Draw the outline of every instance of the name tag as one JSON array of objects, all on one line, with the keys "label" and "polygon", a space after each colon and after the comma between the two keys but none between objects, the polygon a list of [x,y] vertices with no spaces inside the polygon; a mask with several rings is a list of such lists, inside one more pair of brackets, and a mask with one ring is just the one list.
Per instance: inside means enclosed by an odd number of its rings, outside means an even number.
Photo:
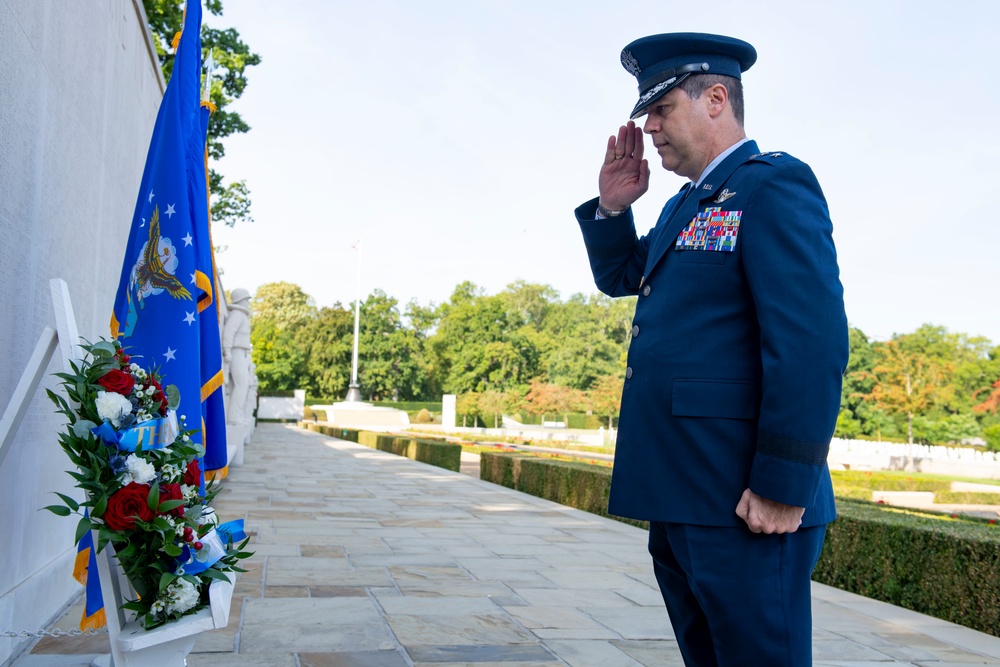
[{"label": "name tag", "polygon": [[742,211],[725,211],[718,207],[710,207],[697,214],[679,234],[675,243],[675,249],[686,251],[697,250],[723,252],[734,252],[737,241]]}]

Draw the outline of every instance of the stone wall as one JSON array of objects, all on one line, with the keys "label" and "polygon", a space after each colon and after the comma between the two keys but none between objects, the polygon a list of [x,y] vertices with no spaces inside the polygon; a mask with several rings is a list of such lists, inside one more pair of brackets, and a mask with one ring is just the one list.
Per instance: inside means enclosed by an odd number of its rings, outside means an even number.
[{"label": "stone wall", "polygon": [[290,420],[299,421],[303,419],[305,403],[305,390],[295,390],[293,397],[260,396],[258,400],[257,420]]},{"label": "stone wall", "polygon": [[[151,45],[140,0],[0,0],[0,351],[0,409],[5,411],[43,326],[55,326],[48,281],[57,276],[67,281],[81,336],[92,340],[108,334],[108,323],[150,135],[164,85]],[[0,631],[41,628],[83,589],[71,578],[75,522],[37,509],[55,502],[54,490],[80,497],[65,471],[69,465],[55,439],[63,424],[40,388],[0,470]],[[0,638],[0,664],[6,664],[28,640]],[[60,370],[54,362],[48,371]]]}]

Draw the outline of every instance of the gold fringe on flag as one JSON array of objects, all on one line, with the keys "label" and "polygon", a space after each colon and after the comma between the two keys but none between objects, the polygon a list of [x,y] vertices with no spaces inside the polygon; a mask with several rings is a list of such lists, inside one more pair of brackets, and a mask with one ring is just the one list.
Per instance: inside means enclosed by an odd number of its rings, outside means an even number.
[{"label": "gold fringe on flag", "polygon": [[105,626],[107,622],[105,610],[106,609],[102,608],[90,616],[87,616],[85,608],[81,615],[80,631],[97,630]]}]

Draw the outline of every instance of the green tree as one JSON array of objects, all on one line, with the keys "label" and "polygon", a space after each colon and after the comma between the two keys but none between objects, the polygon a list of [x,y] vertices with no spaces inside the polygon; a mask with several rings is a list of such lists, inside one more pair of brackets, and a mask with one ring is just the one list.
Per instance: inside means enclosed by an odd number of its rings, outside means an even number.
[{"label": "green tree", "polygon": [[968,413],[974,404],[976,394],[989,386],[1000,374],[1000,367],[991,356],[992,343],[984,337],[950,332],[945,327],[925,324],[912,333],[894,337],[905,351],[922,356],[945,372],[939,380],[939,389],[928,409],[930,418],[939,419],[949,414]]},{"label": "green tree", "polygon": [[251,303],[252,321],[268,320],[273,322],[278,329],[297,329],[316,316],[316,307],[311,297],[303,291],[301,287],[292,283],[284,282],[276,282],[262,285],[258,288]]},{"label": "green tree", "polygon": [[941,393],[949,389],[940,384],[949,367],[917,353],[906,349],[897,338],[875,347],[877,360],[870,374],[874,382],[872,389],[866,398],[887,412],[905,415],[907,422],[908,442],[913,445],[913,420],[916,415],[921,415]]},{"label": "green tree", "polygon": [[838,414],[834,433],[835,437],[850,439],[855,438],[862,433],[862,426],[860,420],[852,418],[854,413],[846,408],[842,408]]},{"label": "green tree", "polygon": [[306,360],[302,351],[296,346],[294,332],[287,329],[279,329],[273,320],[252,320],[251,333],[252,350],[251,354],[261,394],[265,394],[271,391],[285,391],[303,388],[306,378],[305,374]]},{"label": "green tree", "polygon": [[631,321],[635,303],[634,299],[612,300],[606,297],[586,297],[576,293],[565,303],[553,308],[553,312],[545,323],[549,339],[555,342],[543,357],[543,364],[550,382],[588,391],[602,376],[622,374],[628,347],[631,336]]},{"label": "green tree", "polygon": [[529,413],[542,416],[543,422],[547,414],[562,415],[564,423],[568,423],[568,414],[578,409],[585,399],[584,393],[569,387],[548,383],[536,378],[530,382],[529,389],[523,400],[523,404],[527,409]]},{"label": "green tree", "polygon": [[353,347],[353,311],[337,303],[333,306],[321,308],[315,318],[309,320],[296,333],[296,345],[304,354],[306,358],[307,389],[311,395],[330,400],[342,400],[345,396],[350,382]]},{"label": "green tree", "polygon": [[[245,133],[251,129],[240,114],[226,108],[242,95],[247,85],[246,68],[258,65],[262,61],[241,39],[238,31],[234,28],[218,29],[202,25],[202,46],[211,53],[221,75],[212,81],[210,97],[215,109],[209,117],[208,130],[208,149],[210,157],[216,161],[226,154],[222,140],[234,134]],[[143,0],[143,5],[165,80],[169,81],[175,56],[172,44],[175,34],[182,29],[185,0]],[[213,202],[211,211],[213,221],[232,226],[241,221],[251,222],[251,199],[245,181],[236,181],[224,185],[222,175],[210,168],[209,179]],[[222,15],[222,0],[205,0],[205,7],[212,15]]]},{"label": "green tree", "polygon": [[484,420],[488,417],[492,416],[493,425],[494,429],[499,427],[499,419],[511,402],[512,394],[508,392],[487,391],[479,395],[478,402],[478,413],[484,416]]},{"label": "green tree", "polygon": [[992,451],[1000,451],[1000,424],[993,424],[983,429],[983,436],[987,443],[987,448]]},{"label": "green tree", "polygon": [[623,375],[619,373],[614,375],[606,375],[598,378],[589,391],[589,400],[591,408],[595,414],[608,417],[608,429],[613,428],[613,418],[620,414],[622,392],[624,382]]},{"label": "green tree", "polygon": [[476,392],[468,392],[457,395],[456,400],[456,409],[457,413],[462,415],[463,419],[463,427],[467,426],[467,419],[471,417],[474,426],[478,424],[478,418],[480,414],[479,400],[480,394]]},{"label": "green tree", "polygon": [[914,417],[914,432],[917,439],[923,442],[931,444],[956,444],[979,437],[982,430],[972,413],[949,414],[941,419],[932,419],[921,416]]},{"label": "green tree", "polygon": [[869,399],[875,380],[871,372],[876,359],[876,355],[866,335],[857,327],[849,327],[850,356],[843,380],[841,407],[835,430],[835,437],[851,438],[863,433],[872,433],[872,425],[868,419],[874,408]]},{"label": "green tree", "polygon": [[397,300],[376,289],[361,305],[359,344],[359,382],[363,394],[374,400],[412,400],[424,397],[427,383],[426,369],[421,362],[424,355],[423,342],[414,330],[405,328],[399,312]]},{"label": "green tree", "polygon": [[541,353],[548,343],[544,336],[524,319],[522,305],[507,295],[486,296],[475,284],[467,282],[457,286],[450,299],[439,307],[440,316],[435,333],[428,341],[434,365],[440,375],[442,389],[450,393],[461,394],[473,391],[512,391],[538,374]]},{"label": "green tree", "polygon": [[256,373],[262,391],[300,389],[313,390],[309,382],[307,352],[300,344],[297,333],[316,317],[316,310],[311,298],[298,286],[290,283],[280,282],[260,286],[251,302],[251,326],[252,358],[256,366]]}]

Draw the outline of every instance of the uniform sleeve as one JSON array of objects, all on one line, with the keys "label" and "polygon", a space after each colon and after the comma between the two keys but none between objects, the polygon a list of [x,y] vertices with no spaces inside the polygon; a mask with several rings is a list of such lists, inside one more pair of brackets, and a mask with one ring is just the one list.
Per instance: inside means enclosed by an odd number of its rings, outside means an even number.
[{"label": "uniform sleeve", "polygon": [[848,359],[847,323],[828,207],[817,180],[806,164],[790,159],[777,164],[762,164],[759,168],[773,170],[759,183],[743,216],[746,225],[741,231],[743,261],[759,324],[762,368],[762,391],[756,451],[751,470],[749,489],[767,499],[804,508],[811,504],[821,481],[840,404],[842,375]]},{"label": "uniform sleeve", "polygon": [[622,215],[614,218],[596,219],[598,197],[576,208],[575,213],[582,232],[596,286],[602,292],[613,297],[629,296],[637,294],[642,278],[648,250],[648,237],[637,238],[631,208]]}]

